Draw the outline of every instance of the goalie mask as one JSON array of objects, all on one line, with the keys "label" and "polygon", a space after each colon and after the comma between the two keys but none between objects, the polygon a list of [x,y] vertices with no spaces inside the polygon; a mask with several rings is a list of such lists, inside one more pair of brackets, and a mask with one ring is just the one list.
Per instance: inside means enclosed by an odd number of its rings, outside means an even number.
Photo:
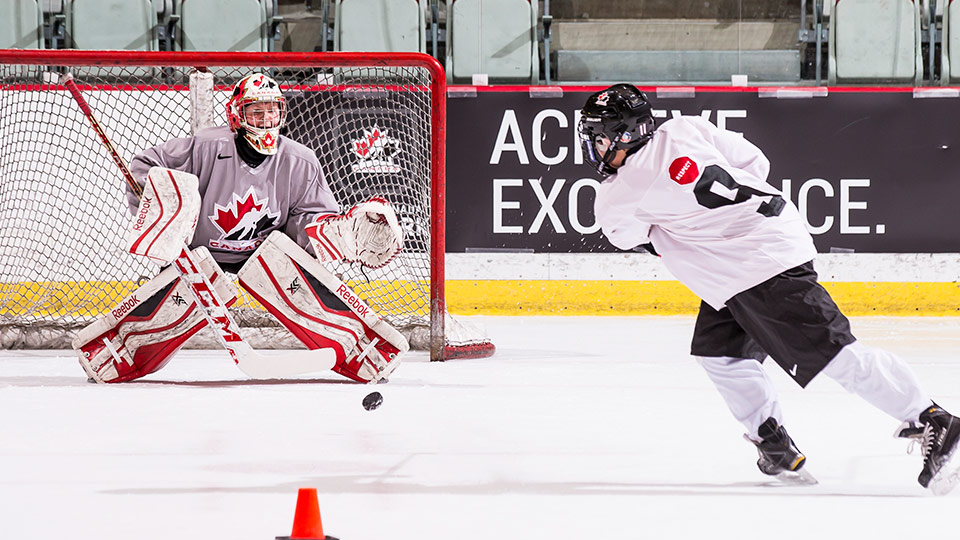
[{"label": "goalie mask", "polygon": [[264,155],[272,155],[276,153],[279,139],[279,132],[284,123],[286,110],[285,100],[276,81],[262,74],[254,74],[241,79],[235,86],[231,97],[226,104],[226,114],[229,126],[234,131],[242,135],[253,149]]},{"label": "goalie mask", "polygon": [[[618,84],[589,96],[581,111],[581,116],[578,128],[584,158],[605,178],[615,173],[617,169],[610,165],[618,150],[626,150],[628,155],[635,153],[652,138],[656,127],[651,108],[645,94],[634,86],[627,84]],[[598,144],[606,149],[601,153]]]}]

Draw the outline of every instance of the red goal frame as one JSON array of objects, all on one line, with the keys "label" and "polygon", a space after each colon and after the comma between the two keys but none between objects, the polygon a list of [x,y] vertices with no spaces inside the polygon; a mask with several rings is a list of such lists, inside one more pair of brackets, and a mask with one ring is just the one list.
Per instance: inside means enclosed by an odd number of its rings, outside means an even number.
[{"label": "red goal frame", "polygon": [[[431,108],[431,133],[430,244],[430,360],[443,361],[447,355],[445,339],[445,205],[446,75],[440,63],[430,55],[407,52],[386,53],[370,52],[266,52],[262,53],[242,52],[213,52],[58,50],[40,50],[0,49],[0,63],[68,66],[91,65],[103,66],[144,65],[162,65],[191,67],[248,65],[253,66],[318,67],[420,67],[430,74]],[[57,90],[67,90],[58,83],[50,85]]]}]

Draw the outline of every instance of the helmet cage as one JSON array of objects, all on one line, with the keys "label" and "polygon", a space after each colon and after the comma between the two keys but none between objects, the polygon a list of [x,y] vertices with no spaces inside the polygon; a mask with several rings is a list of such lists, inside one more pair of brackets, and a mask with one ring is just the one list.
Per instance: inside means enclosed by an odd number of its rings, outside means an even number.
[{"label": "helmet cage", "polygon": [[[230,128],[243,136],[253,149],[262,154],[269,155],[276,154],[280,129],[285,124],[286,110],[286,104],[278,84],[272,79],[261,74],[254,74],[241,79],[235,86],[231,97],[226,104],[226,115]],[[245,109],[249,104],[271,102],[278,104],[280,117],[276,125],[271,127],[257,127],[246,121]]]}]

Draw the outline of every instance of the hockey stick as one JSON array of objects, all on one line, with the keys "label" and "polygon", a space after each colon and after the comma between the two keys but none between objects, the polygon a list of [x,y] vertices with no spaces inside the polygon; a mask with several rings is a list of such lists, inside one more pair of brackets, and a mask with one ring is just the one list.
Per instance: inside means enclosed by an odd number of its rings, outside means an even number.
[{"label": "hockey stick", "polygon": [[[238,368],[251,378],[260,379],[278,378],[317,371],[329,370],[335,365],[336,355],[332,349],[322,349],[307,351],[292,351],[282,356],[266,356],[255,351],[239,332],[239,327],[223,302],[218,296],[206,274],[201,269],[185,242],[173,263],[179,272],[183,281],[187,284],[201,311],[221,343],[231,356]],[[67,73],[61,77],[61,83],[70,93],[119,168],[127,184],[138,198],[142,197],[143,189],[133,176],[127,164],[117,151],[80,91],[71,74]]]}]

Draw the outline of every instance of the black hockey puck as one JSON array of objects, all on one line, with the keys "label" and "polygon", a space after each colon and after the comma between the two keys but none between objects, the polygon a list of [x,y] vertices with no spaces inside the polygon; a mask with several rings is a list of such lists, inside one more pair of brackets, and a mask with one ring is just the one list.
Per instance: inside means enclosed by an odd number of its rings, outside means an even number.
[{"label": "black hockey puck", "polygon": [[369,411],[377,409],[381,405],[383,401],[383,397],[381,393],[377,392],[373,392],[364,397],[362,402],[363,408]]}]

